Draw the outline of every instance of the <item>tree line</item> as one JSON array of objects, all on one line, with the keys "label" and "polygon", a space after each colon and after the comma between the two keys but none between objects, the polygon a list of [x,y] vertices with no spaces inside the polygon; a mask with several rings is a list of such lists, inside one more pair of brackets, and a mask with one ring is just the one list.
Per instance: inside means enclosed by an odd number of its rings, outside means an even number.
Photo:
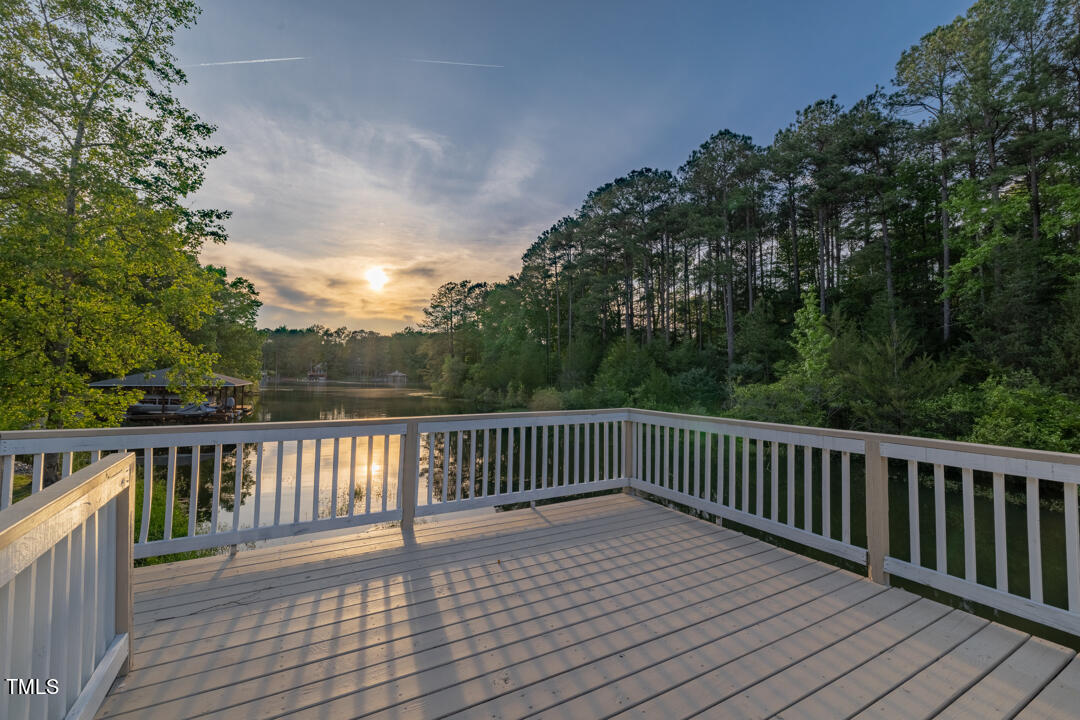
[{"label": "tree line", "polygon": [[425,333],[408,328],[400,332],[384,335],[374,331],[350,330],[345,327],[334,329],[317,324],[301,329],[291,329],[284,326],[264,331],[265,342],[262,346],[262,368],[272,380],[305,379],[310,371],[317,366],[322,367],[329,379],[347,381],[380,380],[393,371],[405,372],[410,383],[416,383],[425,377],[426,350],[432,339]]},{"label": "tree line", "polygon": [[490,287],[460,280],[438,289],[427,312],[427,329],[440,341],[427,344],[426,375],[438,390],[491,404],[529,399],[534,408],[626,404],[891,432],[914,433],[1061,449],[1080,450],[1080,47],[1080,6],[1072,0],[979,0],[961,17],[928,33],[899,58],[890,88],[878,87],[846,108],[834,95],[806,106],[765,147],[730,129],[711,135],[675,170],[640,168],[591,191],[576,211],[552,224],[524,253],[520,273]]}]

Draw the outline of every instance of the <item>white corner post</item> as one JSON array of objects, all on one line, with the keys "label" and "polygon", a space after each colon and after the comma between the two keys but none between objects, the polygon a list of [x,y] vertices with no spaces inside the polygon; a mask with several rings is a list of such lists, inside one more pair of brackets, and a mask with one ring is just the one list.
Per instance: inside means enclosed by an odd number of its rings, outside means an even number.
[{"label": "white corner post", "polygon": [[865,443],[866,501],[867,571],[870,580],[883,585],[888,585],[888,577],[884,569],[884,561],[889,552],[889,514],[888,491],[888,459],[881,456],[879,439],[867,439]]},{"label": "white corner post", "polygon": [[136,473],[135,458],[133,454],[125,462],[117,468],[116,474],[128,474],[127,485],[116,498],[116,533],[115,556],[116,560],[115,581],[115,634],[127,636],[127,656],[120,668],[118,675],[125,675],[132,668],[134,627],[133,614],[134,607],[133,588],[134,531],[134,516]]},{"label": "white corner post", "polygon": [[404,465],[402,475],[401,502],[401,524],[403,532],[412,530],[417,502],[417,496],[419,473],[419,441],[418,422],[409,420],[406,427],[404,457]]},{"label": "white corner post", "polygon": [[634,475],[634,423],[630,420],[622,420],[622,460],[623,478],[627,480],[627,484],[623,489],[623,493],[631,494],[632,492],[629,481]]}]

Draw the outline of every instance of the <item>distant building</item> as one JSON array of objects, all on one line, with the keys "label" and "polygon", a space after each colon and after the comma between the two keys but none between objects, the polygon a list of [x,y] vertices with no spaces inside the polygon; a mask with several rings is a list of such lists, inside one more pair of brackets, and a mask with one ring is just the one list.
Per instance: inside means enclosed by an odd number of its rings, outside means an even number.
[{"label": "distant building", "polygon": [[387,375],[387,381],[389,385],[396,387],[402,387],[406,385],[407,381],[407,377],[405,373],[395,370]]},{"label": "distant building", "polygon": [[318,363],[310,367],[307,377],[307,382],[324,382],[327,380],[326,363]]}]

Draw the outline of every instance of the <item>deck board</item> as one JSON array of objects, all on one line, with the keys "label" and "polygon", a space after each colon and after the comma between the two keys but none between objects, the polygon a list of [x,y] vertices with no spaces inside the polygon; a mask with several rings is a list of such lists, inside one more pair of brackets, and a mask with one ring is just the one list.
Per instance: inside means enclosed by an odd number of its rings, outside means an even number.
[{"label": "deck board", "polygon": [[869,661],[852,670],[805,698],[780,711],[777,716],[786,720],[812,720],[816,718],[848,717],[862,710],[944,655],[986,625],[987,621],[958,610],[953,610],[940,619]]},{"label": "deck board", "polygon": [[1025,706],[1080,709],[1071,697],[1080,668],[1073,652],[811,559],[622,493],[504,513],[482,513],[418,523],[409,538],[397,528],[384,528],[136,570],[135,668],[113,687],[98,717],[318,718],[416,717],[762,717],[928,716],[943,709],[959,717],[1007,717]]},{"label": "deck board", "polygon": [[995,624],[988,624],[953,650],[855,717],[862,718],[928,718],[936,715],[960,696],[1018,648],[1028,638],[1024,633]]},{"label": "deck board", "polygon": [[938,716],[943,720],[976,720],[989,717],[1010,717],[1024,707],[1045,686],[1047,679],[1056,676],[1074,655],[1064,648],[1037,638],[1029,638],[1023,645]]},{"label": "deck board", "polygon": [[1080,711],[1080,657],[1074,657],[1064,669],[1051,679],[1038,695],[1016,716],[1017,720],[1038,720],[1049,718],[1076,716]]}]

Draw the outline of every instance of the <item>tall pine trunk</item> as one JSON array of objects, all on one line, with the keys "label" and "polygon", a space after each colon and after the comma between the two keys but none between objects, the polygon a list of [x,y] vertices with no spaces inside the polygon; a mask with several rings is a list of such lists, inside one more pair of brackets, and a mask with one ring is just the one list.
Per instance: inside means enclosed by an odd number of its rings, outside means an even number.
[{"label": "tall pine trunk", "polygon": [[[568,330],[567,339],[568,343],[567,364],[572,367],[573,329],[573,296],[572,275],[567,274],[567,283],[568,291],[567,295],[568,303]],[[569,251],[568,264],[572,264],[573,260],[573,253],[572,248]]]},{"label": "tall pine trunk", "polygon": [[796,303],[801,293],[801,286],[798,249],[797,220],[797,213],[794,186],[794,181],[789,181],[790,213],[790,222],[794,272],[794,286]]},{"label": "tall pine trunk", "polygon": [[632,278],[632,258],[628,249],[626,255],[624,262],[624,271],[625,319],[625,338],[628,348],[631,344],[634,320],[633,303]]},{"label": "tall pine trunk", "polygon": [[825,265],[826,261],[825,256],[826,252],[825,245],[824,212],[824,207],[819,205],[817,210],[818,252],[818,277],[820,310],[822,314],[826,314],[826,270]]},{"label": "tall pine trunk", "polygon": [[882,203],[881,219],[882,229],[883,246],[885,258],[885,268],[887,297],[890,329],[895,331],[896,327],[895,310],[895,292],[893,272],[893,261],[891,243],[888,228],[888,221],[884,207],[884,203]]},{"label": "tall pine trunk", "polygon": [[944,342],[948,343],[950,339],[951,323],[951,300],[948,289],[950,266],[949,223],[949,216],[946,204],[948,197],[948,183],[947,174],[944,168],[945,152],[943,147],[942,152],[943,169],[940,178],[941,210],[940,208],[943,254],[943,334]]},{"label": "tall pine trunk", "polygon": [[750,207],[748,206],[745,211],[746,243],[747,278],[748,298],[748,311],[752,313],[754,304],[754,255],[752,225],[751,220]]}]

